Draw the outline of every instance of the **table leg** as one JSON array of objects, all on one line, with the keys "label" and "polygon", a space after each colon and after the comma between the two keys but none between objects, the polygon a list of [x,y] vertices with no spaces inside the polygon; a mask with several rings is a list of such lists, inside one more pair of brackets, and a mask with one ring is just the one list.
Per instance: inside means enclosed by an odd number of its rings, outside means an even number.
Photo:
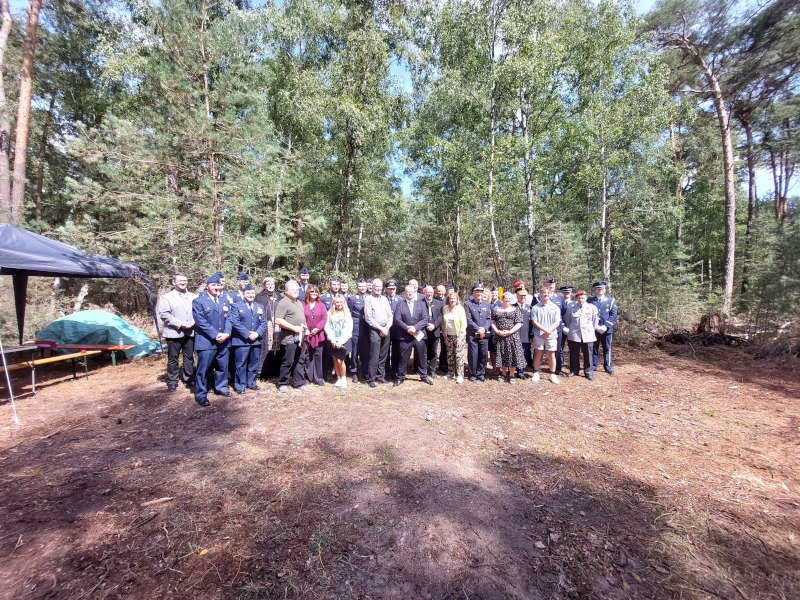
[{"label": "table leg", "polygon": [[116,357],[115,352],[113,349],[111,352],[112,362],[112,366],[115,367],[116,365]]}]

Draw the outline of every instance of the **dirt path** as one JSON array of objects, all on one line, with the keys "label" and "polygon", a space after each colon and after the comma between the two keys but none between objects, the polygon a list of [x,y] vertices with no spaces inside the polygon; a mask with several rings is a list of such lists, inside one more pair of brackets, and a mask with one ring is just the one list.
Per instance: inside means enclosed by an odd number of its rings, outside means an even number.
[{"label": "dirt path", "polygon": [[800,598],[800,377],[796,363],[755,362],[744,353],[713,349],[696,357],[661,352],[620,352],[615,376],[533,383],[456,384],[438,379],[433,389],[411,379],[400,388],[353,386],[279,396],[273,386],[200,409],[185,390],[168,396],[158,379],[164,364],[146,360],[95,370],[88,379],[48,385],[16,404],[24,427],[12,427],[9,404],[0,404],[0,598],[533,598],[696,598]]}]

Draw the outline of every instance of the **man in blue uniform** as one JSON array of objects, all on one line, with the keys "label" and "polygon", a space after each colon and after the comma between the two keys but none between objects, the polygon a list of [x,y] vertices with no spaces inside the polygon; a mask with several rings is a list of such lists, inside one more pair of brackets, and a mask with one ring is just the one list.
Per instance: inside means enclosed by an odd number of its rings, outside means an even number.
[{"label": "man in blue uniform", "polygon": [[262,340],[266,333],[268,320],[265,307],[259,303],[255,302],[255,289],[249,282],[242,291],[244,298],[231,309],[232,336],[231,343],[234,355],[235,365],[234,388],[237,393],[243,394],[245,389],[258,390],[256,382],[261,351]]},{"label": "man in blue uniform", "polygon": [[[559,289],[559,295],[561,299],[562,315],[562,323],[564,320],[570,304],[573,300],[572,297],[573,287],[567,284],[563,284]],[[566,363],[564,353],[564,348],[567,343],[567,335],[562,331],[560,338],[561,340],[558,352],[560,352],[560,359],[557,353],[557,362],[562,368]],[[562,374],[560,368],[558,374]]]},{"label": "man in blue uniform", "polygon": [[[395,366],[393,362],[394,358],[394,352],[393,348],[396,338],[396,333],[392,328],[390,335],[389,349],[387,353],[385,364],[385,373],[387,378],[395,379],[395,374],[394,372]],[[393,314],[396,307],[401,298],[397,293],[397,281],[393,279],[388,279],[385,285],[385,295],[389,303],[390,308]]]},{"label": "man in blue uniform", "polygon": [[605,331],[598,330],[597,335],[598,339],[593,348],[592,355],[593,368],[596,371],[599,361],[599,347],[602,346],[604,367],[605,371],[609,374],[613,374],[613,369],[611,355],[611,347],[613,330],[618,316],[618,309],[617,304],[614,298],[606,294],[607,283],[604,281],[594,283],[595,296],[591,297],[588,301],[597,307],[601,329],[605,326]]},{"label": "man in blue uniform", "polygon": [[426,339],[427,373],[430,378],[435,379],[437,366],[441,349],[444,345],[442,342],[442,332],[441,328],[443,317],[443,312],[444,302],[435,297],[435,292],[433,286],[427,285],[423,290],[429,322],[426,328]]},{"label": "man in blue uniform", "polygon": [[468,347],[468,371],[469,381],[485,381],[486,367],[488,356],[488,345],[491,320],[491,311],[489,303],[481,299],[484,291],[483,283],[475,283],[472,289],[472,298],[464,303],[467,323],[467,330],[466,334]]},{"label": "man in blue uniform", "polygon": [[310,276],[309,270],[304,266],[299,269],[298,275],[299,281],[299,295],[297,299],[299,301],[303,301],[305,296],[305,292],[309,284]]},{"label": "man in blue uniform", "polygon": [[367,285],[366,280],[362,278],[357,281],[357,293],[350,295],[347,299],[347,306],[350,311],[353,323],[352,336],[352,348],[349,366],[349,372],[354,383],[358,383],[360,373],[363,379],[366,379],[366,365],[361,369],[362,360],[365,355],[364,347],[366,342],[368,342],[368,334],[362,337],[361,333],[364,317],[364,304],[366,295]]},{"label": "man in blue uniform", "polygon": [[331,276],[329,283],[329,289],[324,293],[320,295],[320,300],[325,306],[327,311],[330,311],[335,296],[339,294],[340,290],[340,282],[339,278],[335,276]]},{"label": "man in blue uniform", "polygon": [[236,301],[233,294],[227,289],[226,281],[224,275],[223,276],[220,271],[220,282],[221,288],[220,293],[220,297],[226,300],[228,304],[233,305]]},{"label": "man in blue uniform", "polygon": [[432,381],[427,375],[427,369],[425,331],[428,324],[428,313],[426,303],[417,299],[418,292],[413,285],[406,285],[404,298],[397,303],[393,313],[393,323],[392,328],[394,335],[393,350],[395,354],[393,360],[395,371],[394,387],[399,386],[404,382],[412,348],[419,359],[418,372],[420,376],[420,380],[429,385],[433,385]]},{"label": "man in blue uniform", "polygon": [[222,294],[222,273],[216,272],[206,280],[206,290],[192,301],[192,312],[195,323],[195,349],[198,355],[197,368],[195,379],[195,399],[200,406],[210,406],[207,397],[209,380],[213,369],[213,381],[215,394],[226,396],[230,396],[228,389],[228,371],[229,340],[232,329],[230,317],[231,306]]},{"label": "man in blue uniform", "polygon": [[[516,288],[517,305],[522,315],[522,326],[518,332],[522,344],[524,357],[527,365],[532,365],[532,359],[530,353],[530,320],[531,308],[527,301],[528,292],[520,280],[520,286]],[[524,368],[517,368],[516,377],[520,379],[527,379]]]},{"label": "man in blue uniform", "polygon": [[233,295],[236,303],[240,302],[244,300],[244,290],[246,286],[250,284],[249,277],[247,274],[242,272],[237,277],[237,292]]}]

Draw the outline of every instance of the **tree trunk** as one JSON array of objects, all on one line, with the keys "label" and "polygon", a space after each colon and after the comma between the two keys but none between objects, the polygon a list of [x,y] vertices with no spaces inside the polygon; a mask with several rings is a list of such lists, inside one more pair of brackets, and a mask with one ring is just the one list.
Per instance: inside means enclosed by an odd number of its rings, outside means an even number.
[{"label": "tree trunk", "polygon": [[524,151],[524,170],[525,190],[528,209],[527,220],[529,257],[531,266],[532,284],[532,292],[538,291],[539,279],[538,262],[536,242],[535,194],[533,188],[532,175],[532,171],[530,163],[530,156],[527,107],[521,106],[520,112],[521,114],[521,125],[525,150]]},{"label": "tree trunk", "polygon": [[726,316],[730,315],[731,310],[734,282],[736,226],[735,218],[736,212],[735,168],[733,146],[730,128],[730,116],[726,106],[721,86],[713,70],[698,53],[696,57],[699,63],[704,70],[707,80],[712,90],[714,103],[723,147],[724,182],[725,192],[725,235],[722,312]]},{"label": "tree trunk", "polygon": [[[206,141],[208,157],[208,167],[211,180],[212,202],[212,228],[214,237],[215,259],[216,268],[221,270],[223,265],[222,254],[222,208],[218,190],[216,158],[210,131]],[[208,127],[212,127],[212,121],[213,117],[211,109],[209,80],[206,61],[205,41],[201,41],[201,54],[203,62],[202,68],[204,100]],[[201,35],[204,35],[206,23],[205,13],[201,26]],[[204,3],[203,8],[204,14],[207,8]]]},{"label": "tree trunk", "polygon": [[364,228],[363,221],[360,220],[359,226],[359,230],[357,242],[356,261],[356,266],[357,274],[360,274],[362,270],[361,253]]},{"label": "tree trunk", "polygon": [[683,203],[682,194],[683,190],[680,173],[680,163],[681,157],[677,151],[676,136],[674,129],[674,125],[670,122],[669,129],[670,143],[671,143],[674,173],[675,181],[674,192],[676,207],[676,225],[675,230],[677,242],[682,242],[683,236]]},{"label": "tree trunk", "polygon": [[42,199],[45,159],[45,153],[47,148],[48,140],[49,128],[52,123],[54,107],[56,98],[55,91],[51,96],[49,107],[46,119],[44,123],[40,140],[38,157],[39,161],[36,179],[35,206],[35,213],[37,217],[42,217]]},{"label": "tree trunk", "polygon": [[8,0],[0,0],[0,12],[2,12],[2,25],[0,29],[0,222],[9,222],[11,218],[11,194],[10,165],[9,161],[11,145],[10,130],[10,122],[8,114],[7,100],[4,87],[4,78],[5,68],[4,55],[12,23]]},{"label": "tree trunk", "polygon": [[453,285],[457,290],[460,280],[460,259],[461,241],[460,237],[461,231],[461,216],[460,205],[456,204],[456,226],[455,237],[453,245],[454,260],[453,261]]},{"label": "tree trunk", "polygon": [[752,124],[749,119],[740,116],[739,119],[745,129],[747,148],[748,188],[748,210],[745,237],[745,255],[742,273],[741,292],[743,295],[747,292],[749,284],[749,271],[752,258],[752,232],[757,206],[757,195],[756,191],[754,145],[753,139]]},{"label": "tree trunk", "polygon": [[89,288],[88,283],[84,283],[81,287],[73,305],[73,312],[77,312],[81,310],[82,305],[88,293]]},{"label": "tree trunk", "polygon": [[346,166],[342,179],[342,185],[341,200],[339,210],[339,218],[336,251],[334,260],[333,271],[338,272],[343,258],[344,250],[344,238],[346,231],[346,226],[345,226],[349,201],[349,197],[352,184],[353,173],[352,173],[356,150],[355,140],[350,133],[347,139],[348,150]]},{"label": "tree trunk", "polygon": [[600,226],[601,232],[601,250],[603,278],[607,283],[610,288],[611,249],[610,236],[608,193],[608,183],[607,172],[604,167],[602,186],[602,191],[601,222]]},{"label": "tree trunk", "polygon": [[32,90],[33,71],[39,13],[41,8],[41,0],[30,0],[26,30],[26,35],[23,45],[23,52],[21,69],[15,145],[11,210],[11,223],[19,223],[23,219],[24,209],[25,176]]}]

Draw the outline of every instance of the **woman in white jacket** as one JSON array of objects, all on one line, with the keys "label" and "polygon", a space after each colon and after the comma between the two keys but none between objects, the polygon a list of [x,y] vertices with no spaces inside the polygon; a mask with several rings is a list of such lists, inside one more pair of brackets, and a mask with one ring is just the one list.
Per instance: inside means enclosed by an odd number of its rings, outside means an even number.
[{"label": "woman in white jacket", "polygon": [[605,330],[604,326],[599,325],[599,317],[597,307],[593,304],[587,302],[587,291],[579,290],[575,296],[576,301],[569,303],[566,307],[564,317],[564,332],[567,336],[570,352],[570,367],[569,378],[580,374],[580,353],[583,357],[584,372],[587,379],[593,380],[592,352],[593,346],[597,339],[595,331]]},{"label": "woman in white jacket", "polygon": [[334,371],[337,377],[336,387],[347,387],[345,359],[352,349],[352,343],[353,319],[342,295],[335,297],[324,328],[326,340],[330,348],[330,353],[333,359]]}]

